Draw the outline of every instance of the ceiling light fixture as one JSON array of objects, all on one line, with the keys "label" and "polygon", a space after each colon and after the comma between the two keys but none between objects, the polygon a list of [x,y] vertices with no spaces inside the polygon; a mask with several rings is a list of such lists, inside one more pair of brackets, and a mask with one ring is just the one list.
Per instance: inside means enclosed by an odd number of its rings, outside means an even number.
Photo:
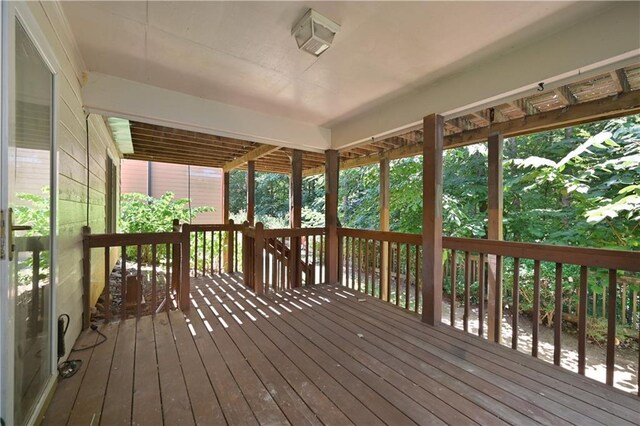
[{"label": "ceiling light fixture", "polygon": [[291,32],[297,42],[298,48],[312,54],[317,57],[329,48],[335,35],[340,29],[340,25],[310,8],[309,10],[298,22],[293,28]]}]

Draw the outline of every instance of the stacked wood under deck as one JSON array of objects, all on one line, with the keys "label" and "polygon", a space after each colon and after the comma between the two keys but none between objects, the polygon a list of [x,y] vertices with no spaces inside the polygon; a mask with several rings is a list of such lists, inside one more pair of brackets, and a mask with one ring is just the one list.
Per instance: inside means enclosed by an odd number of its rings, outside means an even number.
[{"label": "stacked wood under deck", "polygon": [[[408,313],[376,299],[343,287],[315,286],[259,297],[242,287],[242,277],[238,274],[191,279],[192,308],[186,317],[178,311],[113,323],[100,327],[109,340],[94,349],[72,353],[71,358],[83,359],[84,365],[76,375],[60,383],[43,423],[47,424],[243,424],[445,424],[640,424],[640,404],[638,398],[533,358],[448,327],[430,327]],[[93,344],[100,338],[90,329],[81,335],[75,347]]]}]

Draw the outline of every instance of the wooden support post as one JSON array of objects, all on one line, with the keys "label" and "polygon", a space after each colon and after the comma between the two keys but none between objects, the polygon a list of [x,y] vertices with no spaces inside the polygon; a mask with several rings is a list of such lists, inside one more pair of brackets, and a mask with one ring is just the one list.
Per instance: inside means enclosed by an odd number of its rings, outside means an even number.
[{"label": "wooden support post", "polygon": [[338,256],[338,237],[337,233],[338,215],[339,156],[338,150],[327,150],[325,153],[325,219],[326,233],[325,254],[326,284],[338,285],[339,268],[340,268]]},{"label": "wooden support post", "polygon": [[[181,244],[173,244],[171,249],[172,263],[171,286],[172,290],[177,294],[179,290],[181,277]],[[174,219],[172,224],[172,228],[173,232],[180,232],[181,228],[180,224],[178,219]]]},{"label": "wooden support post", "polygon": [[[290,178],[290,189],[289,193],[290,209],[290,228],[301,228],[302,190],[302,163],[303,155],[302,151],[294,149],[292,153],[291,165],[292,171]],[[292,287],[299,287],[301,284],[301,239],[298,237],[292,237],[290,241],[290,257],[289,279]]]},{"label": "wooden support post", "polygon": [[[380,176],[379,185],[379,193],[380,231],[389,231],[390,227],[390,163],[389,159],[385,158],[380,161],[379,172]],[[385,241],[381,241],[381,248],[380,283],[380,292],[383,300],[387,300],[389,281],[389,276],[388,272],[389,268],[388,258],[389,248],[389,243]]]},{"label": "wooden support post", "polygon": [[262,294],[264,291],[263,268],[264,250],[265,246],[264,227],[262,223],[258,222],[255,226],[255,233],[253,257],[253,289],[256,294]]},{"label": "wooden support post", "polygon": [[[235,240],[235,231],[231,230],[227,231],[226,241],[225,264],[225,271],[228,273],[232,273],[236,272],[234,269],[235,245],[236,247]],[[234,221],[230,218],[228,224],[233,225]]]},{"label": "wooden support post", "polygon": [[179,287],[177,294],[179,308],[183,311],[188,311],[190,307],[190,302],[189,298],[190,292],[190,230],[188,225],[184,224],[182,227],[181,260],[181,277]]},{"label": "wooden support post", "polygon": [[444,118],[439,115],[433,114],[424,118],[423,125],[424,142],[423,147],[423,226],[422,233],[423,255],[423,266],[422,270],[423,280],[422,294],[423,298],[422,320],[430,325],[435,325],[441,322],[442,296],[442,174],[444,127]]},{"label": "wooden support post", "polygon": [[[83,292],[83,299],[82,297],[83,304],[82,327],[84,330],[90,327],[90,302],[91,280],[91,250],[88,243],[87,238],[91,233],[91,228],[88,226],[82,226],[83,244],[83,274],[82,278]],[[108,281],[105,285],[109,285]],[[105,267],[109,268],[106,264]]]},{"label": "wooden support post", "polygon": [[248,161],[247,164],[247,220],[252,227],[255,221],[255,161]]},{"label": "wooden support post", "polygon": [[[228,273],[232,273],[233,257],[233,253],[231,253],[233,245],[229,243],[233,240],[233,231],[229,231],[228,233],[223,233],[225,241],[224,242],[223,247],[224,271]],[[229,212],[230,208],[230,196],[229,192],[230,176],[230,172],[223,172],[223,213],[222,224],[230,224]]]},{"label": "wooden support post", "polygon": [[[503,240],[503,137],[498,133],[492,133],[488,139],[488,240]],[[500,342],[502,326],[502,290],[503,286],[501,272],[496,269],[502,266],[498,263],[495,255],[487,255],[488,267],[488,340],[496,342]]]}]

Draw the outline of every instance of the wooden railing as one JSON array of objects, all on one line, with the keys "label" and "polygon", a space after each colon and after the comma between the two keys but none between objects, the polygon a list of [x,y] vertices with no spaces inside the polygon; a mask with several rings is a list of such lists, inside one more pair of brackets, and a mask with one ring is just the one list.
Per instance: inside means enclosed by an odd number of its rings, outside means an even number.
[{"label": "wooden railing", "polygon": [[325,228],[273,229],[265,229],[261,223],[257,223],[255,227],[245,227],[243,244],[244,283],[258,293],[283,290],[301,286],[322,283],[326,280],[324,256],[325,244]]},{"label": "wooden railing", "polygon": [[[83,227],[83,277],[84,303],[83,324],[86,329],[90,322],[89,298],[91,287],[92,249],[102,249],[104,258],[104,297],[105,319],[109,320],[113,317],[111,288],[110,284],[112,269],[111,248],[119,248],[121,257],[120,270],[120,296],[121,304],[119,310],[120,318],[125,319],[130,315],[140,316],[143,306],[149,306],[152,314],[163,309],[170,309],[175,291],[179,299],[181,285],[180,268],[180,247],[183,237],[181,232],[140,233],[120,234],[90,234],[90,227]],[[143,300],[144,288],[151,284],[149,300]],[[130,260],[135,262],[135,274],[131,274],[126,263]],[[145,265],[149,265],[151,271],[143,271],[143,260]],[[158,268],[162,269],[162,282],[160,282]]]},{"label": "wooden railing", "polygon": [[346,228],[338,228],[338,234],[340,250],[339,255],[341,265],[339,275],[341,284],[346,286],[369,294],[413,312],[418,312],[422,305],[421,282],[422,249],[422,236],[415,234],[361,230]]},{"label": "wooden railing", "polygon": [[[470,320],[473,307],[477,312],[478,335],[485,337],[485,315],[493,320],[492,341],[501,342],[502,312],[506,297],[512,316],[511,347],[517,350],[519,329],[518,314],[521,310],[522,283],[521,270],[530,264],[533,273],[530,281],[532,290],[531,303],[532,328],[531,354],[537,358],[539,347],[539,323],[542,317],[541,293],[548,289],[547,282],[553,282],[553,362],[560,366],[562,349],[562,318],[575,318],[578,332],[578,372],[584,375],[586,362],[588,294],[593,293],[588,286],[589,275],[606,275],[607,289],[601,296],[607,312],[606,351],[606,383],[613,384],[615,361],[616,326],[623,320],[637,326],[637,317],[630,318],[626,311],[628,282],[638,282],[628,274],[640,272],[640,253],[624,251],[445,237],[443,241],[444,267],[443,287],[447,289],[450,306],[449,323],[456,327],[456,308],[461,303],[464,310],[461,328],[470,332]],[[420,312],[423,306],[421,286],[422,250],[422,235],[338,228],[340,244],[340,281],[342,285],[364,292],[415,313]],[[576,270],[577,303],[563,303],[567,298],[571,299],[571,290],[563,289],[563,282],[572,282],[568,275]],[[553,275],[552,280],[544,281],[542,267],[546,263],[552,263]],[[490,302],[488,296],[488,285],[490,278],[498,284]],[[510,286],[502,286],[505,269],[509,271]],[[511,258],[513,263],[505,267],[504,258]],[[462,283],[462,291],[457,291],[455,283]],[[618,306],[618,300],[624,301],[625,307]],[[631,316],[637,315],[637,310],[632,308]],[[637,306],[635,299],[631,305]],[[638,298],[635,291],[632,297]]]},{"label": "wooden railing", "polygon": [[184,264],[194,277],[208,274],[232,273],[241,271],[239,259],[241,252],[241,235],[245,226],[241,224],[235,224],[231,219],[229,224],[183,224],[181,230],[190,237],[184,242],[188,243],[186,250],[188,256],[182,260]]},{"label": "wooden railing", "polygon": [[[503,284],[504,258],[511,258],[513,262],[512,283],[510,290],[512,321],[511,347],[517,349],[519,327],[517,314],[520,310],[520,275],[523,263],[527,261],[533,263],[532,326],[531,356],[537,357],[539,348],[539,325],[541,317],[541,292],[543,288],[541,272],[542,262],[551,262],[554,268],[553,289],[554,364],[560,365],[562,345],[562,317],[565,312],[563,300],[564,296],[563,285],[565,265],[576,265],[579,269],[578,304],[573,310],[577,311],[578,347],[578,372],[584,375],[586,363],[588,289],[589,268],[606,271],[608,292],[606,346],[606,384],[613,384],[615,362],[616,328],[619,309],[617,305],[619,285],[618,272],[640,272],[640,253],[634,252],[573,247],[460,238],[443,238],[443,248],[449,250],[451,262],[448,282],[457,283],[458,253],[462,253],[464,260],[464,289],[462,300],[464,305],[463,328],[467,331],[471,306],[471,276],[470,257],[472,253],[479,255],[478,290],[477,298],[478,312],[478,335],[483,336],[485,299],[495,310],[493,317],[501,319],[504,292]],[[488,279],[491,275],[497,283],[494,300],[488,300],[485,290]],[[502,320],[494,320],[493,341],[500,342]],[[457,304],[456,285],[451,285],[450,295],[452,306]],[[450,323],[455,325],[455,309],[451,309]]]}]

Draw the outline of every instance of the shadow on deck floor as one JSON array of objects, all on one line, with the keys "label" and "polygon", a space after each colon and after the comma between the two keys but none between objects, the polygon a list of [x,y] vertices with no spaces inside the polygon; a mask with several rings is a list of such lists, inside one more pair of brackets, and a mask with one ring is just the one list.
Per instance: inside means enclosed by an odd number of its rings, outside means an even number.
[{"label": "shadow on deck floor", "polygon": [[[580,424],[640,424],[640,400],[602,384],[446,326],[429,327],[411,315],[385,303],[343,287],[317,286],[258,297],[241,285],[241,275],[192,278],[192,308],[186,315],[177,311],[104,325],[100,329],[109,339],[92,350],[75,352],[72,357],[83,359],[83,367],[74,377],[60,382],[43,424],[98,425],[126,424],[173,425],[206,424],[395,424]],[[99,336],[90,330],[81,335],[75,347],[94,344]]]}]

